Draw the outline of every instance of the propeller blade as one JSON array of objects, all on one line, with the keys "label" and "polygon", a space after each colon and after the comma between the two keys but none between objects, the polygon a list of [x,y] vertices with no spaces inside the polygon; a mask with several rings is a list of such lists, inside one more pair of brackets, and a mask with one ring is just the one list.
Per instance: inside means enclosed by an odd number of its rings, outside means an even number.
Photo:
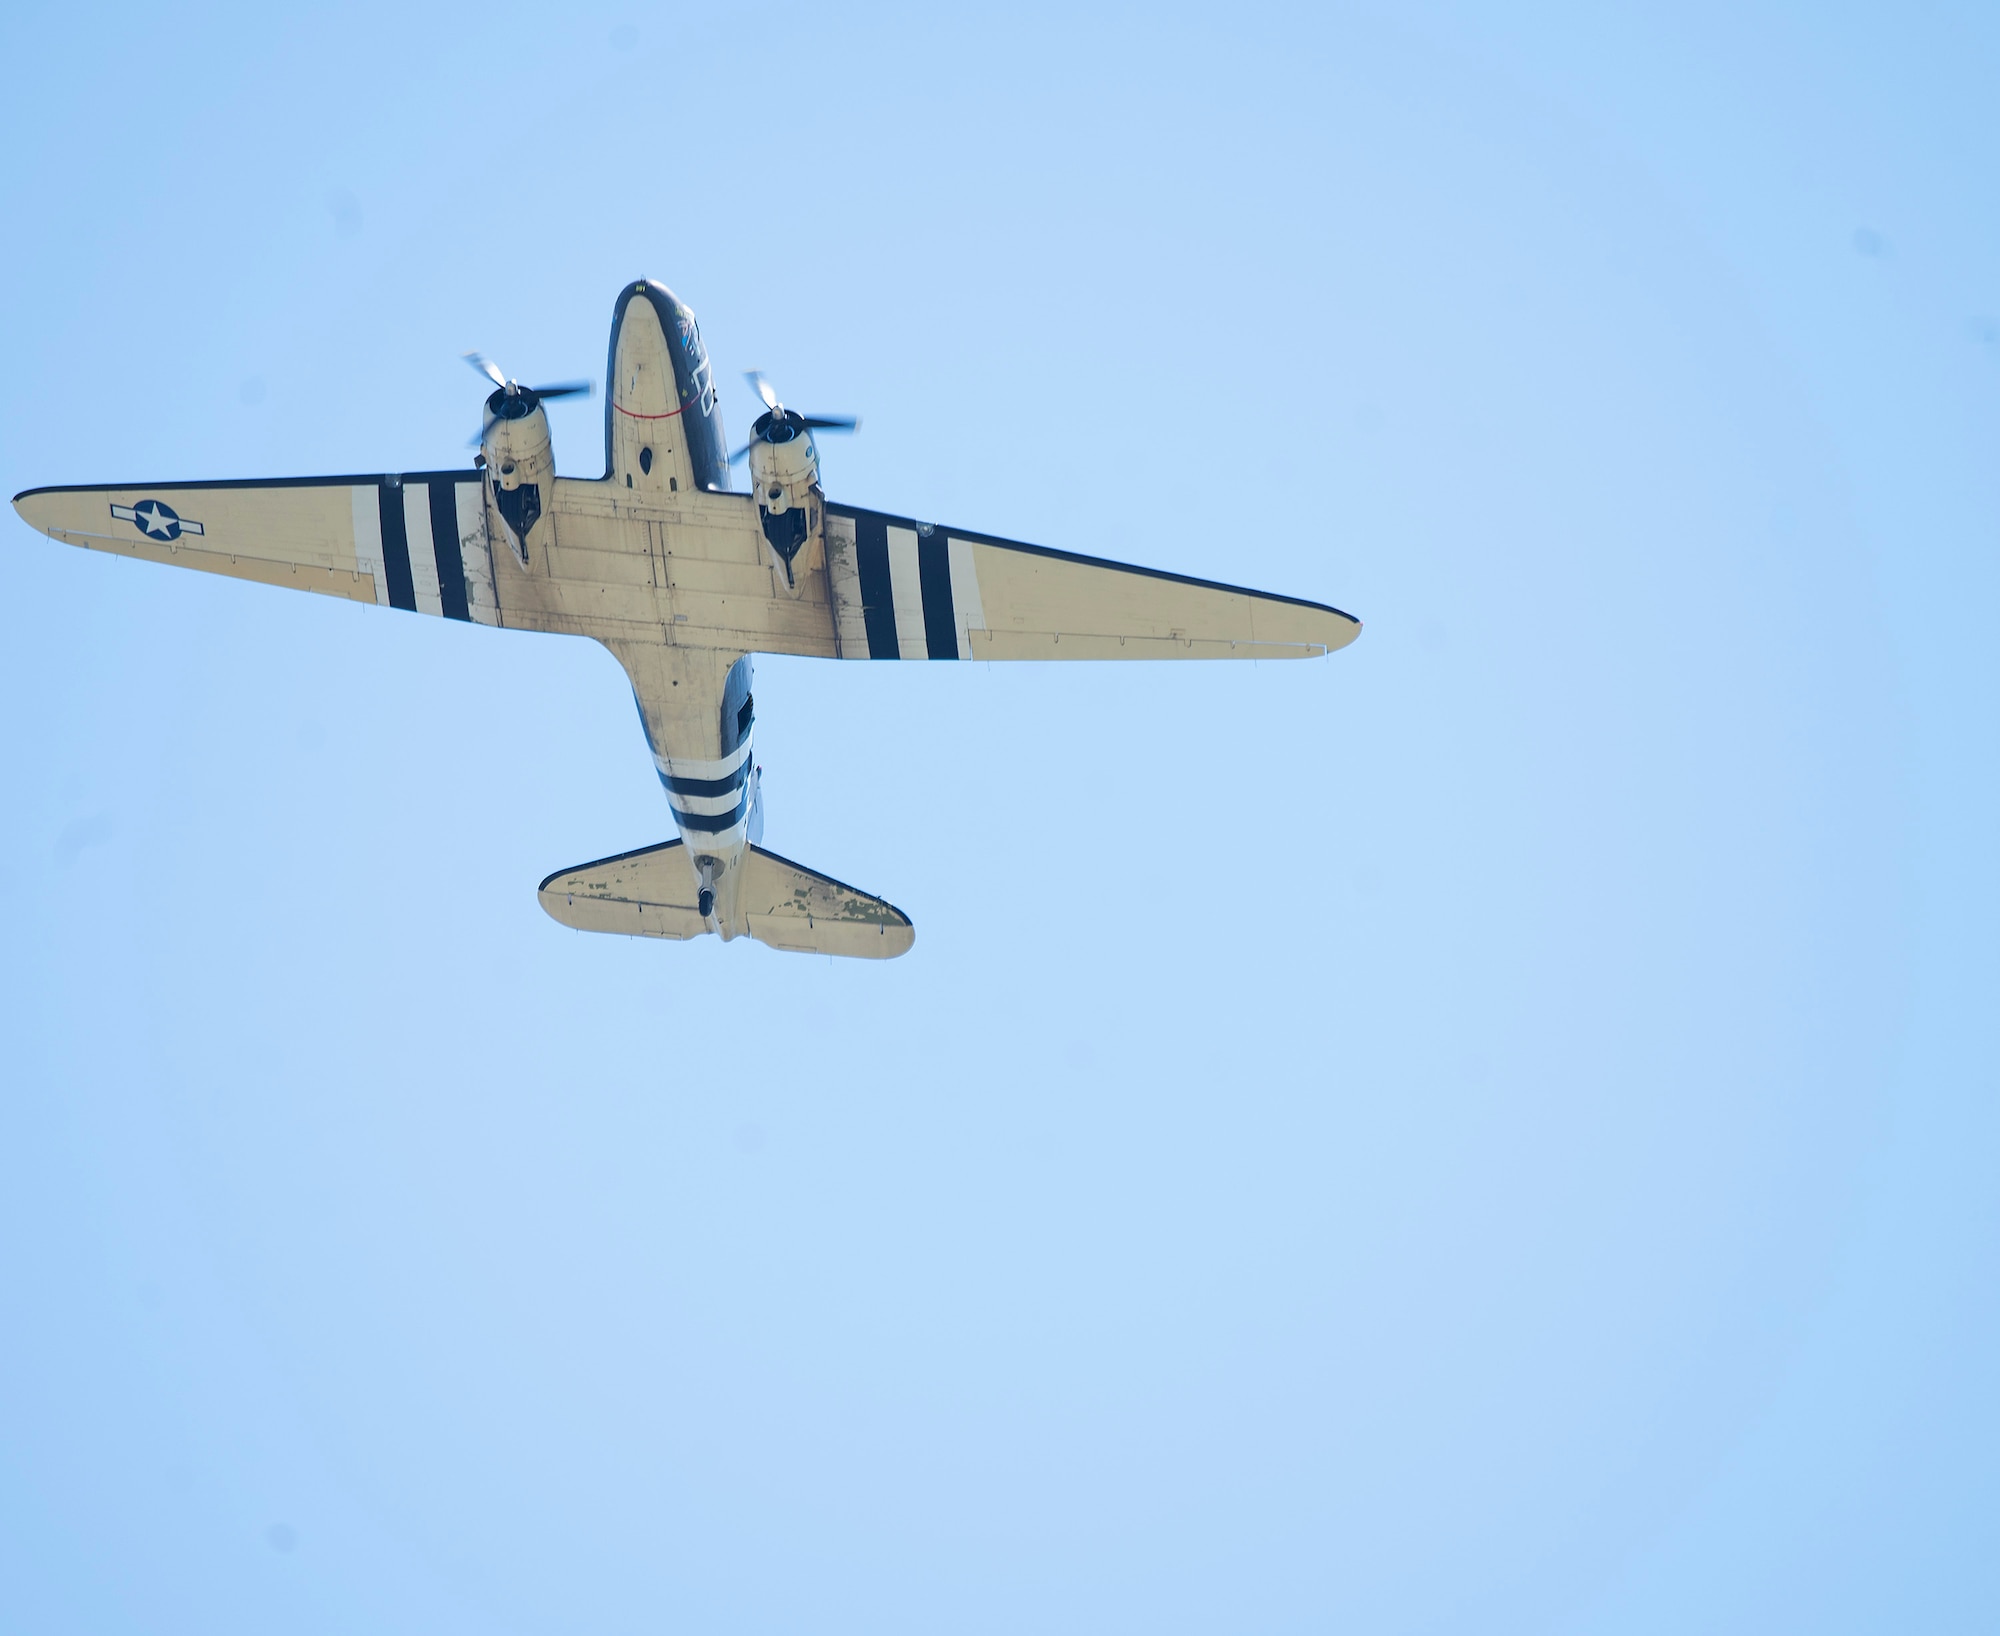
[{"label": "propeller blade", "polygon": [[857,431],[861,423],[858,417],[846,416],[816,417],[808,416],[801,419],[807,429],[846,432]]},{"label": "propeller blade", "polygon": [[745,377],[768,410],[778,410],[780,404],[775,392],[761,372],[751,371]]},{"label": "propeller blade", "polygon": [[581,395],[587,397],[593,394],[593,383],[589,381],[580,381],[524,389],[538,399],[547,400]]},{"label": "propeller blade", "polygon": [[733,466],[744,460],[748,453],[750,445],[747,443],[729,455],[728,464]]},{"label": "propeller blade", "polygon": [[462,355],[470,366],[483,375],[496,386],[504,390],[508,383],[506,378],[496,365],[475,351],[469,351]]}]

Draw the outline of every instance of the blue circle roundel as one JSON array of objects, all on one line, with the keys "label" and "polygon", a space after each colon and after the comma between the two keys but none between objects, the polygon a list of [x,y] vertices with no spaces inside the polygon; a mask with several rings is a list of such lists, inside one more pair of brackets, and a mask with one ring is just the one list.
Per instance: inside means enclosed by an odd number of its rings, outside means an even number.
[{"label": "blue circle roundel", "polygon": [[182,533],[180,518],[172,508],[155,499],[146,499],[133,508],[132,519],[139,530],[150,538],[158,540],[174,540]]}]

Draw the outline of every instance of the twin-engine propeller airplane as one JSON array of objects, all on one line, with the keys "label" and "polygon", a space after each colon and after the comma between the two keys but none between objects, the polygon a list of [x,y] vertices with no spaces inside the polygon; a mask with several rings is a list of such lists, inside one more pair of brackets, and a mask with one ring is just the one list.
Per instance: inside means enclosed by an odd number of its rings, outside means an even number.
[{"label": "twin-engine propeller airplane", "polygon": [[[1324,655],[1355,640],[1360,623],[1333,607],[1022,544],[826,500],[813,433],[857,424],[788,410],[759,375],[751,378],[765,406],[744,449],[727,454],[710,362],[692,312],[662,285],[642,279],[620,292],[609,338],[605,475],[592,479],[557,477],[543,403],[590,386],[523,387],[475,354],[468,357],[492,383],[474,469],[384,475],[32,489],[13,500],[30,525],[78,546],[482,624],[595,637],[625,668],[680,839],[558,872],[540,885],[542,907],[569,927],[680,939],[747,936],[779,949],[882,958],[907,951],[915,933],[899,909],[761,848],[763,812],[753,748],[752,654],[769,653],[856,660],[1296,658]],[[728,492],[730,465],[747,454],[751,493]]]}]

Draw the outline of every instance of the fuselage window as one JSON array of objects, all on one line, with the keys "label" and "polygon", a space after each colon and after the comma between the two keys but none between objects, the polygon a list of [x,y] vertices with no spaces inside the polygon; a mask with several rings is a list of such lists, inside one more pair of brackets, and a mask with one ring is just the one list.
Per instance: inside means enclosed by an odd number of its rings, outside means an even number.
[{"label": "fuselage window", "polygon": [[642,474],[649,474],[653,463],[653,450],[648,446],[641,449],[639,457],[639,463]]}]

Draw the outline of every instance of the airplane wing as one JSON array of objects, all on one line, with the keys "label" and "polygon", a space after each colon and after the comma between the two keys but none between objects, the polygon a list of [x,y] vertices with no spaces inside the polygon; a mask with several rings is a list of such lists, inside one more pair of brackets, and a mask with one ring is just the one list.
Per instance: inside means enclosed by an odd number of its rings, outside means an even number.
[{"label": "airplane wing", "polygon": [[832,503],[826,510],[827,581],[840,657],[860,659],[1033,659],[1298,658],[1324,655],[1355,640],[1361,622],[1325,605],[985,536]]},{"label": "airplane wing", "polygon": [[481,473],[471,470],[400,475],[319,477],[261,481],[31,489],[14,497],[15,508],[28,523],[66,544],[485,624],[499,624]]}]

